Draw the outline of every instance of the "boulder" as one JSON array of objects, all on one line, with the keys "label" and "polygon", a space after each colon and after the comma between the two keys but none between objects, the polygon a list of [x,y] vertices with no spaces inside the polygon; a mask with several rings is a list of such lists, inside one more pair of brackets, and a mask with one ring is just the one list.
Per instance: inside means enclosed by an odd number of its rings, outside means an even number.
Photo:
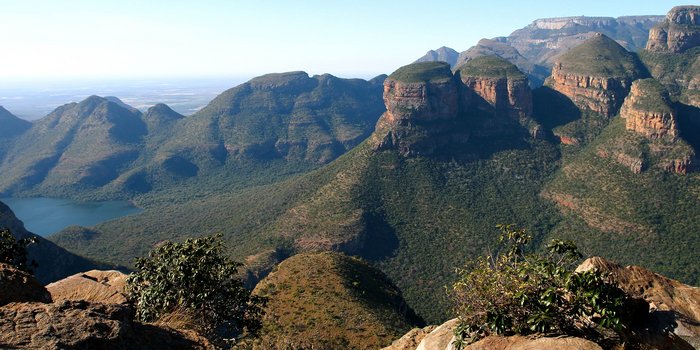
[{"label": "boulder", "polygon": [[184,333],[170,329],[133,322],[133,311],[125,305],[92,303],[84,301],[63,301],[55,304],[33,303],[13,303],[0,307],[0,348],[53,349],[115,349],[214,349],[208,342],[192,333]]},{"label": "boulder", "polygon": [[104,271],[100,270],[92,270],[87,272],[73,275],[56,282],[47,285],[46,288],[55,302],[66,300],[82,300],[110,304],[122,304],[128,302],[124,293],[127,275],[121,272],[113,270]]},{"label": "boulder", "polygon": [[13,302],[35,302],[50,303],[52,300],[48,291],[30,274],[6,264],[0,264],[0,305],[4,305]]}]

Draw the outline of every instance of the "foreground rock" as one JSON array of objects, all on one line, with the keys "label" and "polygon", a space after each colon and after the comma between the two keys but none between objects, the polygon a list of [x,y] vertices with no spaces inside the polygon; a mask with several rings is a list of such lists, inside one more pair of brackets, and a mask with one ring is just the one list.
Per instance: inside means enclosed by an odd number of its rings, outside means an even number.
[{"label": "foreground rock", "polygon": [[0,348],[45,349],[116,349],[214,349],[207,341],[193,333],[185,333],[169,329],[133,322],[133,311],[125,305],[91,303],[83,301],[64,301],[56,304],[32,303],[12,303],[0,308]]},{"label": "foreground rock", "polygon": [[48,285],[46,287],[55,302],[66,300],[83,300],[93,302],[113,304],[121,304],[127,301],[124,291],[127,275],[121,272],[113,270],[104,271],[98,270],[92,270],[84,273],[79,273]]},{"label": "foreground rock", "polygon": [[638,266],[630,266],[624,267],[606,260],[599,257],[595,257],[586,260],[578,267],[577,271],[583,271],[595,268],[601,271],[610,272],[618,285],[630,295],[642,298],[649,302],[652,308],[651,321],[651,326],[658,330],[671,330],[677,335],[685,339],[696,347],[700,346],[700,288],[687,285],[660,275]]},{"label": "foreground rock", "polygon": [[50,303],[51,297],[48,291],[31,275],[23,271],[6,264],[0,264],[0,305],[4,305],[13,302],[25,302],[23,301]]},{"label": "foreground rock", "polygon": [[676,6],[667,15],[665,19],[650,30],[649,37],[646,48],[650,51],[655,52],[669,52],[676,53],[683,52],[693,47],[700,45],[700,6]]}]

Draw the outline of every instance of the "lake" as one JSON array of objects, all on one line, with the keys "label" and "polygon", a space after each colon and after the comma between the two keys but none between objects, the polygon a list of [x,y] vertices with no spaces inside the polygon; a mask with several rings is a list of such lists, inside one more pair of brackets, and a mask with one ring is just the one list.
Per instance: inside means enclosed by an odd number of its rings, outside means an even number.
[{"label": "lake", "polygon": [[77,202],[69,199],[44,198],[4,198],[0,200],[9,206],[18,218],[22,220],[27,230],[42,236],[46,236],[58,232],[71,225],[92,226],[113,219],[140,212],[142,210],[135,207],[128,201]]}]

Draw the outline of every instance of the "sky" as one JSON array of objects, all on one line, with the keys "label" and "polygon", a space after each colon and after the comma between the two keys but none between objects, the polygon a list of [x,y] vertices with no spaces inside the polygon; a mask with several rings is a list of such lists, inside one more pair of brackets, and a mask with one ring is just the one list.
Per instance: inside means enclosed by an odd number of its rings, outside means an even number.
[{"label": "sky", "polygon": [[250,77],[266,73],[300,70],[313,74],[331,73],[337,76],[369,78],[395,69],[420,57],[427,51],[445,45],[462,52],[481,39],[507,35],[538,18],[585,15],[589,16],[660,15],[679,3],[662,0],[505,1],[501,0],[399,0],[188,0],[0,0],[0,82],[47,80],[170,78]]}]

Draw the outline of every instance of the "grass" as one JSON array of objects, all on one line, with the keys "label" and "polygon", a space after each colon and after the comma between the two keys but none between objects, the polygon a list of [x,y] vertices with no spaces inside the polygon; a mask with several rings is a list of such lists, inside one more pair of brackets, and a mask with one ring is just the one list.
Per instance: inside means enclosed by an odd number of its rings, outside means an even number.
[{"label": "grass", "polygon": [[495,78],[502,77],[513,79],[523,80],[527,79],[526,75],[521,72],[515,65],[504,59],[497,56],[480,56],[472,59],[466,62],[457,69],[461,76],[480,77],[497,77]]},{"label": "grass", "polygon": [[635,55],[626,50],[616,42],[603,34],[592,37],[582,44],[570,50],[558,57],[557,62],[562,65],[562,70],[567,73],[596,77],[615,78],[624,78],[635,79],[644,75],[644,68]]},{"label": "grass", "polygon": [[442,62],[420,62],[404,66],[398,69],[389,76],[388,79],[409,83],[428,82],[440,82],[447,81],[453,78],[453,75],[449,64]]},{"label": "grass", "polygon": [[633,107],[637,109],[653,112],[670,113],[674,110],[670,107],[671,102],[667,90],[657,80],[651,78],[647,79],[636,80],[633,84],[641,94],[637,95]]},{"label": "grass", "polygon": [[293,344],[295,348],[332,349],[378,349],[386,346],[412,328],[422,324],[410,310],[405,309],[405,304],[400,292],[383,273],[360,260],[335,253],[326,252],[296,255],[284,261],[273,270],[271,274],[258,284],[253,294],[268,297],[263,324],[262,337],[256,341],[270,349],[282,349]]}]

